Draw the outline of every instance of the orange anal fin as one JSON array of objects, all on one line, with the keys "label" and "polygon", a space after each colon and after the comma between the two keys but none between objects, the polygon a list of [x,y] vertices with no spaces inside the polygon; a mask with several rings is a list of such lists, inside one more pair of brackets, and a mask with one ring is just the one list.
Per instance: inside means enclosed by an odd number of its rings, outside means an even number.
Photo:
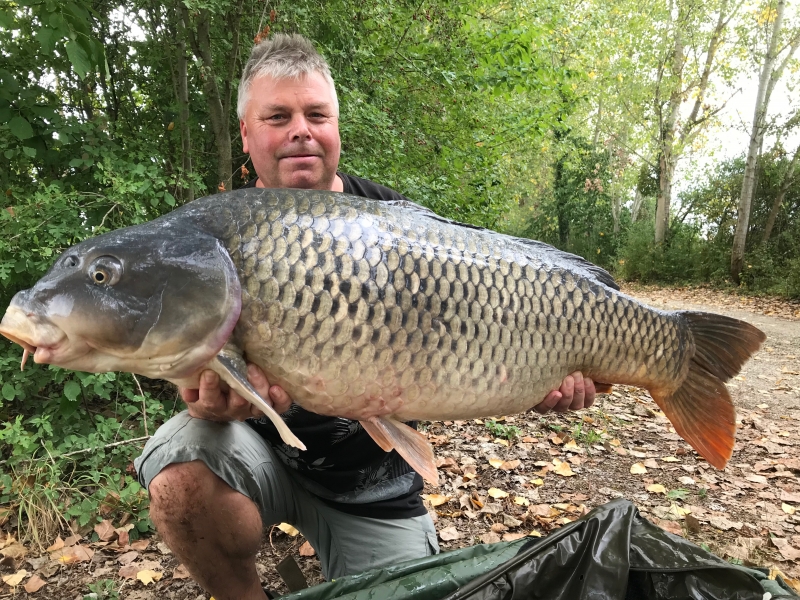
[{"label": "orange anal fin", "polygon": [[359,421],[362,426],[376,443],[386,452],[391,452],[394,448],[393,444],[386,435],[384,431],[384,427],[382,427],[378,418],[371,418],[373,419]]},{"label": "orange anal fin", "polygon": [[651,395],[673,425],[676,432],[694,448],[705,460],[718,469],[723,469],[732,455],[735,439],[736,423],[735,410],[727,390],[723,382],[697,365],[693,360],[689,372],[681,387],[670,395],[655,389],[650,390]]},{"label": "orange anal fin", "polygon": [[611,393],[613,389],[613,385],[608,383],[604,383],[595,381],[594,384],[596,393],[601,394],[606,394]]},{"label": "orange anal fin", "polygon": [[383,417],[379,418],[375,417],[368,420],[361,420],[361,424],[374,441],[385,451],[396,450],[422,478],[434,485],[438,485],[438,471],[435,465],[433,450],[427,439],[422,433],[403,423],[390,418]]}]

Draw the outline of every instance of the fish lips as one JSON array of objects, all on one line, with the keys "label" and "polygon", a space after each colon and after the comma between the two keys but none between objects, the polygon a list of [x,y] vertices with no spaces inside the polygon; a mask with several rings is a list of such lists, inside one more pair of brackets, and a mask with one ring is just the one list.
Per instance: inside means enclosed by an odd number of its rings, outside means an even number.
[{"label": "fish lips", "polygon": [[35,363],[61,364],[77,356],[85,353],[78,348],[79,344],[65,344],[68,339],[66,333],[47,318],[37,314],[28,312],[19,307],[12,304],[7,310],[0,324],[0,334],[23,347],[26,351],[33,354]]}]

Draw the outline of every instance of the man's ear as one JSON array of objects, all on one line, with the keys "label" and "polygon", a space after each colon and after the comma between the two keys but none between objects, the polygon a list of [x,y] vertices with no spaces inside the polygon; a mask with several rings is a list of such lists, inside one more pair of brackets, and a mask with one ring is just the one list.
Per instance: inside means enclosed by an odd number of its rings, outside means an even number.
[{"label": "man's ear", "polygon": [[248,144],[247,139],[247,127],[244,120],[240,119],[239,121],[240,127],[240,131],[242,140],[243,150],[244,153],[249,154]]}]

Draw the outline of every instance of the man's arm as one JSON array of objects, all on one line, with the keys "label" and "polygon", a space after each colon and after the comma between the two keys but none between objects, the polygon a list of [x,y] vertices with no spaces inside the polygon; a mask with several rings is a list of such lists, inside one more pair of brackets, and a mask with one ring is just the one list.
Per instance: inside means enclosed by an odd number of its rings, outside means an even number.
[{"label": "man's arm", "polygon": [[[234,391],[228,388],[215,372],[209,370],[202,372],[199,389],[180,388],[180,393],[192,417],[221,422],[237,420],[242,421],[251,417],[261,417],[263,413]],[[594,403],[596,392],[593,380],[584,378],[580,372],[575,372],[565,378],[558,390],[551,391],[543,401],[535,407],[536,411],[543,414],[551,410],[558,412],[588,408]],[[291,400],[286,392],[278,385],[270,385],[263,371],[254,364],[248,364],[248,379],[262,398],[268,401],[279,414],[285,412],[291,406]]]}]

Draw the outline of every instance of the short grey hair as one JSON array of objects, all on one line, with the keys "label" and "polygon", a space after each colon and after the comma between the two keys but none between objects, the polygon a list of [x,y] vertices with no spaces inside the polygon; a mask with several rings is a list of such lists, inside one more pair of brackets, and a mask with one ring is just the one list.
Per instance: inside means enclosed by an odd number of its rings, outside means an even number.
[{"label": "short grey hair", "polygon": [[243,121],[253,79],[264,76],[270,76],[276,79],[298,79],[311,73],[319,72],[331,86],[337,117],[339,112],[338,100],[334,83],[328,63],[307,38],[298,34],[276,34],[270,38],[255,45],[245,66],[238,89],[237,110],[238,118]]}]

